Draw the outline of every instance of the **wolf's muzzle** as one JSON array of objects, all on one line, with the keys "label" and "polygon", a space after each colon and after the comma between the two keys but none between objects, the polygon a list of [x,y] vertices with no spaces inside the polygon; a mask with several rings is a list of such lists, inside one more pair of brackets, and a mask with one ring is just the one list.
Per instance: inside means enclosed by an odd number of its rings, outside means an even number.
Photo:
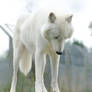
[{"label": "wolf's muzzle", "polygon": [[56,51],[56,54],[61,55],[62,55],[62,52]]}]

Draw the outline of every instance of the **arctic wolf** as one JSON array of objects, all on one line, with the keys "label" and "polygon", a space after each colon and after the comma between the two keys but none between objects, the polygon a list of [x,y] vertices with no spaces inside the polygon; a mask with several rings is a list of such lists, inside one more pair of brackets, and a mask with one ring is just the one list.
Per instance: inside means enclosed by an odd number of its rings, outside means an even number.
[{"label": "arctic wolf", "polygon": [[59,60],[60,56],[63,52],[64,46],[64,41],[72,36],[73,31],[72,24],[72,15],[70,14],[65,14],[57,13],[56,11],[52,10],[42,10],[38,12],[36,12],[28,16],[24,16],[20,18],[19,19],[16,25],[16,30],[14,34],[13,43],[14,54],[13,61],[13,77],[12,81],[11,88],[10,92],[16,92],[17,78],[17,76],[18,66],[20,69],[22,73],[23,71],[24,75],[27,75],[31,69],[32,65],[32,60],[33,54],[35,57],[35,74],[36,78],[35,83],[35,92],[48,92],[46,88],[45,89],[44,80],[44,72],[46,61],[46,55],[48,55],[50,56],[51,70],[51,92],[60,92],[58,85],[58,80],[57,82],[58,74]]}]

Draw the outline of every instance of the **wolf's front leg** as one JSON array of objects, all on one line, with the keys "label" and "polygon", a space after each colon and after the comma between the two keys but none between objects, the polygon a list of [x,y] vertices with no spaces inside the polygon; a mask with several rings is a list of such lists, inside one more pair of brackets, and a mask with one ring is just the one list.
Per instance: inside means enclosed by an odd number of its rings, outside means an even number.
[{"label": "wolf's front leg", "polygon": [[11,87],[10,92],[16,92],[17,79],[17,75],[19,63],[19,58],[18,53],[16,53],[14,54],[13,65],[13,75]]},{"label": "wolf's front leg", "polygon": [[35,55],[35,71],[36,69],[35,73],[36,77],[35,86],[35,92],[47,92],[46,87],[45,89],[43,74],[44,76],[45,63],[45,59],[44,61],[45,57],[44,59],[44,54],[40,53],[41,52],[36,52]]},{"label": "wolf's front leg", "polygon": [[55,54],[53,54],[53,56],[52,54],[50,58],[51,62],[51,92],[60,92],[58,85],[58,72],[59,64],[59,60],[60,56],[58,56]]}]

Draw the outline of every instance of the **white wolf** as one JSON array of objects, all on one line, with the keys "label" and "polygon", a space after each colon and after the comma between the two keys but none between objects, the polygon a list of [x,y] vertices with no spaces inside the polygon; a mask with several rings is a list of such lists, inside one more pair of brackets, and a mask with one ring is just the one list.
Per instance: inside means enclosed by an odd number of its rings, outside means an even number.
[{"label": "white wolf", "polygon": [[57,78],[58,78],[58,74],[59,60],[61,54],[62,54],[64,47],[64,41],[72,36],[73,30],[71,20],[72,22],[72,16],[71,14],[69,15],[57,13],[55,10],[41,10],[38,12],[36,12],[32,14],[29,16],[24,16],[19,19],[16,25],[16,30],[14,34],[13,45],[14,50],[13,65],[13,77],[12,81],[11,88],[10,92],[16,92],[17,76],[18,67],[20,67],[21,72],[22,72],[26,75],[28,74],[31,69],[32,64],[32,60],[33,54],[35,57],[35,74],[36,78],[35,83],[35,92],[47,92],[47,89],[45,88],[43,74],[44,76],[44,72],[46,61],[46,57],[47,53],[50,57],[51,69],[51,90],[53,92],[60,92],[58,85]]}]

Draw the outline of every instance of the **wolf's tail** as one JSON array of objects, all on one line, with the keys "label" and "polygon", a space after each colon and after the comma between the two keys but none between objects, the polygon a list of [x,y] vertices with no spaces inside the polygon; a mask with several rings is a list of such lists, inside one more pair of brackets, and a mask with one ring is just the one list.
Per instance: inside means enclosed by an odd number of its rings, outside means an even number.
[{"label": "wolf's tail", "polygon": [[29,53],[26,48],[23,48],[23,52],[20,59],[19,67],[21,72],[24,73],[25,76],[28,76],[26,75],[30,72],[32,65],[32,57]]}]

